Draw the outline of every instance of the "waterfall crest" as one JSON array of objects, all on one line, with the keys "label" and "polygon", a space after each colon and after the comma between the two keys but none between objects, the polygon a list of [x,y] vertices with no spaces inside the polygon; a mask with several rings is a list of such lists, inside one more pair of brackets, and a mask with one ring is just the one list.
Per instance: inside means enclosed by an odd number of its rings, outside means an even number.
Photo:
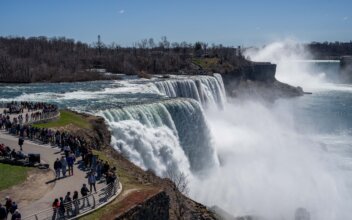
[{"label": "waterfall crest", "polygon": [[226,100],[224,85],[220,74],[214,74],[214,76],[197,76],[186,78],[175,78],[159,81],[154,82],[159,92],[169,97],[181,97],[190,98],[194,99],[198,101],[205,107],[214,107],[216,106],[222,108]]}]

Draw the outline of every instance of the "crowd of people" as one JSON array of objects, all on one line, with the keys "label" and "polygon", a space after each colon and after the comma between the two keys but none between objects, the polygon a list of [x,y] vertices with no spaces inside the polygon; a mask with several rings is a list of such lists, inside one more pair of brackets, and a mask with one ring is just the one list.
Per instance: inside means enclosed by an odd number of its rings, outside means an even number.
[{"label": "crowd of people", "polygon": [[[93,155],[91,151],[88,151],[88,154],[84,156],[82,154],[81,168],[89,171],[87,177],[87,181],[89,186],[88,190],[87,184],[83,184],[80,191],[81,198],[80,200],[78,191],[74,191],[72,197],[70,191],[66,193],[65,197],[55,198],[55,199],[52,205],[53,210],[53,214],[52,219],[63,219],[67,217],[71,217],[75,216],[79,214],[80,210],[87,206],[91,206],[90,202],[88,197],[90,193],[97,192],[96,187],[97,181],[103,181],[104,177],[107,186],[117,181],[116,168],[114,167],[111,168],[108,162],[103,162],[102,160],[98,159],[96,155]],[[67,170],[69,175],[73,175],[73,165],[76,160],[76,155],[71,151],[60,158],[57,158],[54,163],[54,167],[56,175],[56,179],[58,179],[62,176],[62,177],[66,177]],[[105,193],[112,193],[110,190]]]},{"label": "crowd of people", "polygon": [[20,102],[12,101],[13,102],[6,103],[5,106],[8,110],[5,109],[6,113],[12,114],[13,113],[23,113],[25,109],[29,111],[27,112],[31,112],[41,110],[45,113],[46,112],[51,112],[59,110],[57,109],[59,108],[55,105],[47,103],[41,102],[28,102],[24,101]]},{"label": "crowd of people", "polygon": [[[3,112],[0,112],[0,129],[13,130],[19,125],[27,124],[31,122],[49,118],[57,115],[58,111],[58,107],[55,105],[46,103],[26,102],[13,102],[4,105],[5,108]],[[9,117],[14,114],[20,114],[15,117]],[[23,111],[26,110],[26,112]]]},{"label": "crowd of people", "polygon": [[29,156],[26,154],[21,150],[16,151],[15,149],[12,149],[8,146],[3,145],[5,144],[0,144],[0,157],[3,157],[15,160],[20,160],[25,159]]},{"label": "crowd of people", "polygon": [[[97,192],[96,183],[99,181],[104,182],[108,185],[117,181],[116,171],[116,167],[110,167],[109,163],[99,159],[97,155],[94,155],[92,149],[98,147],[90,143],[84,138],[78,135],[74,135],[68,132],[44,128],[39,128],[28,123],[21,123],[21,113],[15,121],[15,117],[11,122],[8,111],[5,115],[0,113],[0,129],[5,129],[11,134],[19,136],[19,143],[20,149],[17,153],[13,148],[12,150],[8,147],[0,143],[0,155],[6,156],[12,158],[19,158],[26,157],[22,150],[25,139],[34,140],[60,148],[62,156],[57,158],[53,165],[56,175],[55,180],[74,175],[74,164],[78,164],[79,168],[87,172],[87,184],[83,184],[78,194],[78,191],[69,192],[64,196],[55,199],[52,205],[53,209],[53,219],[62,219],[68,216],[74,216],[78,214],[80,209],[90,205],[88,196],[93,192]],[[37,114],[36,110],[43,110],[38,113],[51,113],[57,111],[57,106],[43,103],[37,103],[23,102],[17,103],[13,102],[7,108],[11,108],[12,105],[21,106],[21,109],[28,109],[27,113]],[[24,121],[30,121],[26,115]],[[31,119],[37,117],[31,114]],[[2,210],[0,204],[0,217]],[[6,213],[9,213],[6,207]],[[81,157],[80,161],[77,160]]]},{"label": "crowd of people", "polygon": [[21,215],[18,209],[18,206],[16,202],[12,200],[8,195],[5,200],[4,206],[1,202],[0,205],[0,220],[4,220],[8,219],[9,215],[10,213],[11,215],[11,220],[19,220],[21,219]]}]

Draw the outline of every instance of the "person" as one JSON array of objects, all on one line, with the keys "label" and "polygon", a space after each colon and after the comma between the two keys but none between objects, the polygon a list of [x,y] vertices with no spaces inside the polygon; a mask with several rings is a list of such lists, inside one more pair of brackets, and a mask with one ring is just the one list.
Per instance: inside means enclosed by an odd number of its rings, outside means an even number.
[{"label": "person", "polygon": [[6,220],[7,218],[7,212],[5,206],[4,208],[0,202],[0,220]]},{"label": "person", "polygon": [[69,145],[65,145],[64,148],[64,152],[66,159],[68,157],[71,150],[71,149]]},{"label": "person", "polygon": [[12,206],[12,201],[10,197],[8,196],[6,196],[6,200],[5,204],[7,215],[9,213]]},{"label": "person", "polygon": [[66,160],[64,156],[62,156],[61,161],[60,159],[62,172],[63,177],[66,177],[67,165],[68,165]]},{"label": "person", "polygon": [[104,175],[108,175],[107,174],[110,168],[110,165],[109,164],[106,160],[103,166],[102,172]]},{"label": "person", "polygon": [[90,191],[92,192],[92,188],[94,188],[95,193],[96,191],[96,179],[95,174],[93,171],[89,173],[88,179],[88,183],[90,187]]},{"label": "person", "polygon": [[11,220],[21,220],[21,215],[18,209],[16,209],[12,216]]},{"label": "person", "polygon": [[20,147],[21,152],[23,149],[22,147],[24,143],[24,138],[22,135],[19,137],[18,144]]},{"label": "person", "polygon": [[68,216],[70,212],[71,215],[73,215],[72,206],[72,200],[70,195],[72,194],[69,192],[68,191],[65,197],[64,202],[66,204],[67,214]]},{"label": "person", "polygon": [[65,205],[62,197],[60,197],[60,204],[58,214],[59,212],[59,219],[64,219],[65,217],[64,218],[65,214]]},{"label": "person", "polygon": [[102,176],[102,164],[101,160],[98,160],[97,163],[96,168],[97,176],[97,180],[100,180]]},{"label": "person", "polygon": [[79,213],[79,202],[78,198],[79,194],[78,196],[78,191],[74,191],[73,198],[72,197],[74,206],[75,209],[74,212],[74,215],[78,215]]},{"label": "person", "polygon": [[53,203],[52,205],[53,211],[53,213],[52,220],[55,220],[57,215],[58,210],[60,206],[60,203],[58,199],[56,198]]},{"label": "person", "polygon": [[12,205],[10,209],[10,212],[13,216],[14,212],[18,209],[18,207],[15,201],[14,202],[13,200]]},{"label": "person", "polygon": [[73,167],[75,160],[75,155],[71,152],[67,158],[66,159],[68,165],[68,169],[69,175],[73,175]]},{"label": "person", "polygon": [[83,202],[82,209],[85,205],[85,201],[87,201],[87,205],[90,206],[89,200],[87,196],[88,194],[88,192],[90,192],[87,187],[86,184],[83,184],[82,188],[81,189],[81,193],[82,197],[86,197],[83,199]]},{"label": "person", "polygon": [[10,159],[14,159],[17,160],[17,154],[15,149],[12,149],[11,153],[10,154]]},{"label": "person", "polygon": [[56,175],[56,179],[59,179],[60,177],[60,173],[62,166],[61,162],[60,161],[58,157],[54,163],[54,168]]}]

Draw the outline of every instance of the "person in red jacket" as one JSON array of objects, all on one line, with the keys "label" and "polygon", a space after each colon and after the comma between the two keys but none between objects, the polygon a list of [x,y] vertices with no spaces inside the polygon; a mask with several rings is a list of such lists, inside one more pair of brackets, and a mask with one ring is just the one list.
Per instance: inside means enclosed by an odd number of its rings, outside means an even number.
[{"label": "person in red jacket", "polygon": [[53,203],[52,205],[53,211],[53,213],[52,220],[55,220],[57,215],[58,210],[60,206],[60,203],[58,199],[56,198]]}]

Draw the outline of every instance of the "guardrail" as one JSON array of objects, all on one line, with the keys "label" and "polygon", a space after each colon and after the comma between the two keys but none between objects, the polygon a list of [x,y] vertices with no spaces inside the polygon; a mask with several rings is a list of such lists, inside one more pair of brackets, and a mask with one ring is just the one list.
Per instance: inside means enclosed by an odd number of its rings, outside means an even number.
[{"label": "guardrail", "polygon": [[120,184],[117,180],[104,188],[94,193],[88,195],[79,199],[64,204],[65,209],[55,208],[49,208],[36,213],[26,217],[22,218],[22,220],[48,220],[75,219],[87,214],[107,204],[114,199],[118,195],[117,193],[120,188]]},{"label": "guardrail", "polygon": [[38,119],[34,119],[30,117],[29,121],[27,122],[30,123],[37,123],[43,121],[50,120],[56,118],[60,116],[60,111],[58,110],[54,112],[45,112],[47,113],[42,112],[42,113]]}]

